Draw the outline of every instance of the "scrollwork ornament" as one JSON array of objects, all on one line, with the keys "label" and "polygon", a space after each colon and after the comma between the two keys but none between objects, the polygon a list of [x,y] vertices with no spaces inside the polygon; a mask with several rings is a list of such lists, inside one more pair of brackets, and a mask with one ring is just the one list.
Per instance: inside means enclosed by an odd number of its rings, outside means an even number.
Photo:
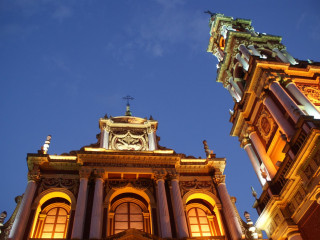
[{"label": "scrollwork ornament", "polygon": [[104,169],[93,169],[92,171],[92,175],[96,178],[103,178],[105,173]]},{"label": "scrollwork ornament", "polygon": [[80,169],[79,172],[79,177],[82,178],[87,178],[88,179],[89,178],[91,173],[91,169]]},{"label": "scrollwork ornament", "polygon": [[218,186],[220,184],[225,183],[225,175],[215,175],[213,180]]},{"label": "scrollwork ornament", "polygon": [[41,181],[38,194],[48,189],[53,188],[64,188],[70,191],[76,196],[78,192],[78,189],[79,183],[78,179],[74,179],[56,178],[43,178]]},{"label": "scrollwork ornament", "polygon": [[28,181],[39,181],[40,177],[40,170],[39,165],[34,165],[32,169],[30,171],[29,169],[28,176]]},{"label": "scrollwork ornament", "polygon": [[270,115],[265,108],[263,108],[260,114],[259,118],[257,122],[257,127],[260,133],[260,134],[266,142],[268,142],[275,127],[276,127],[275,123]]}]

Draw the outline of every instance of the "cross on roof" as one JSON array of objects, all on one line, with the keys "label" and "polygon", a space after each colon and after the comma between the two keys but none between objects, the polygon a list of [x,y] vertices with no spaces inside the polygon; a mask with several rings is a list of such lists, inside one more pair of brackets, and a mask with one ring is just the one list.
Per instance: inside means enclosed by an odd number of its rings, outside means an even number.
[{"label": "cross on roof", "polygon": [[127,105],[131,105],[129,103],[130,100],[134,100],[134,98],[129,95],[126,96],[122,98],[125,100],[127,100]]}]

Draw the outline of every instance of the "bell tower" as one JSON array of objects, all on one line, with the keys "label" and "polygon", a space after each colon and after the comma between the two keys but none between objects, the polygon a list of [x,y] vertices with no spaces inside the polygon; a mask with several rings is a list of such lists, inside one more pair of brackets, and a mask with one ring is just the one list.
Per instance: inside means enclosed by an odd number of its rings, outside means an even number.
[{"label": "bell tower", "polygon": [[230,121],[233,125],[229,135],[238,137],[241,147],[245,149],[248,155],[262,188],[262,194],[256,201],[254,205],[259,215],[256,226],[266,231],[269,237],[273,239],[316,239],[320,234],[319,227],[315,230],[311,226],[315,225],[320,226],[320,198],[320,188],[319,184],[320,172],[320,91],[319,87],[320,73],[320,63],[295,59],[287,52],[286,48],[281,42],[281,37],[256,32],[251,25],[251,21],[246,19],[235,19],[219,14],[212,14],[209,22],[210,32],[208,51],[218,58],[216,81],[222,83],[224,88],[228,90],[234,101],[234,108],[230,112]]}]

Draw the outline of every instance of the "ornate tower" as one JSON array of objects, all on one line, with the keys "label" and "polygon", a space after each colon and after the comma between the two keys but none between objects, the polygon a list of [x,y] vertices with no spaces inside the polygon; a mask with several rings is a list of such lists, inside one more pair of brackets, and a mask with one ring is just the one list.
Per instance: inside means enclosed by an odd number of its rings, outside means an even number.
[{"label": "ornate tower", "polygon": [[285,47],[281,42],[281,37],[255,32],[250,20],[227,17],[221,14],[212,14],[210,20],[210,39],[207,51],[215,55],[219,61],[217,79],[230,93],[234,101],[234,108],[231,112],[230,122],[233,124],[230,135],[238,137],[242,147],[247,152],[252,165],[262,187],[263,192],[254,205],[259,215],[256,226],[266,231],[269,237],[273,239],[286,239],[293,240],[304,239],[311,240],[319,239],[320,233],[320,188],[319,184],[320,174],[320,91],[319,87],[320,73],[320,63],[309,61],[296,60],[287,52]]},{"label": "ornate tower", "polygon": [[217,158],[204,142],[206,157],[202,159],[177,153],[173,150],[160,146],[156,132],[158,124],[156,120],[131,116],[131,112],[125,116],[100,118],[99,122],[100,132],[97,143],[85,146],[79,150],[59,155],[48,154],[51,136],[48,137],[42,149],[36,153],[27,155],[28,171],[28,182],[26,190],[12,218],[5,224],[0,226],[0,239],[12,239],[16,240],[49,238],[68,239],[193,239],[198,237],[215,240],[223,239],[234,240],[259,238],[247,213],[247,223],[241,220],[235,206],[235,198],[229,196],[226,186],[224,171],[226,164],[225,158]]}]

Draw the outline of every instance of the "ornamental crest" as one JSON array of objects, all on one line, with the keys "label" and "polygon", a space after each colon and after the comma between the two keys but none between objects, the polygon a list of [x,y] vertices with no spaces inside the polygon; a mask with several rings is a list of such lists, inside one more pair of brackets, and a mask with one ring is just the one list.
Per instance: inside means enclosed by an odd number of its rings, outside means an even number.
[{"label": "ornamental crest", "polygon": [[180,181],[180,186],[182,194],[182,196],[189,191],[195,189],[200,189],[208,191],[213,193],[216,194],[214,186],[212,181],[199,181],[196,179],[192,180],[194,181]]},{"label": "ornamental crest", "polygon": [[266,110],[267,109],[263,108],[258,119],[257,123],[257,127],[261,135],[267,144],[269,141],[273,131],[276,126],[274,121],[271,116]]},{"label": "ornamental crest", "polygon": [[128,132],[124,134],[118,134],[114,135],[111,141],[111,145],[112,149],[121,150],[132,150],[139,151],[146,150],[148,149],[146,140],[144,136],[145,135],[133,135],[130,131],[126,131]]}]

